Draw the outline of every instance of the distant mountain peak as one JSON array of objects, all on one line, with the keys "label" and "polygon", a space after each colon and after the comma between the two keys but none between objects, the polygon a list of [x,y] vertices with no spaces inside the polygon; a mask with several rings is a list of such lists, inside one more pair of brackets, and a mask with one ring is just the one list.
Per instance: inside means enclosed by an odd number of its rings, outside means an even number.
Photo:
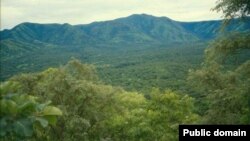
[{"label": "distant mountain peak", "polygon": [[[221,21],[191,22],[178,22],[166,17],[158,17],[151,15],[142,13],[144,14],[134,14],[127,17],[120,18],[113,20],[101,22],[96,22],[88,24],[75,25],[71,25],[67,23],[63,24],[52,23],[48,24],[42,24],[27,22],[18,25],[10,30],[5,30],[0,32],[1,36],[0,40],[8,39],[25,42],[39,41],[41,42],[58,45],[84,45],[89,44],[122,43],[120,44],[129,43],[161,43],[182,42],[186,42],[202,40],[207,40],[214,39],[218,34],[218,30],[221,24]],[[248,17],[248,22],[240,26],[234,22],[228,29],[231,31],[235,30],[238,31],[249,31],[250,23]]]},{"label": "distant mountain peak", "polygon": [[144,13],[140,13],[142,14],[133,14],[129,16],[125,17],[122,18],[124,19],[128,18],[127,19],[131,18],[144,19],[164,19],[173,20],[169,18],[164,16],[156,16]]},{"label": "distant mountain peak", "polygon": [[143,13],[139,14],[133,14],[127,17],[152,17],[156,18],[157,17],[149,14]]}]

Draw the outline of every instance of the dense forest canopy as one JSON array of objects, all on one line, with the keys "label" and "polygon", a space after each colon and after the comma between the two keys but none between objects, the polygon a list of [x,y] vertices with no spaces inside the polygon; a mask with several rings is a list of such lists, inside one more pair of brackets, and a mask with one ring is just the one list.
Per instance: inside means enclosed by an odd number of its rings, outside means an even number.
[{"label": "dense forest canopy", "polygon": [[[63,114],[58,120],[57,124],[51,126],[45,130],[39,130],[34,126],[35,133],[29,140],[117,140],[156,140],[177,140],[178,125],[182,123],[194,123],[198,121],[199,116],[193,112],[194,108],[194,100],[190,97],[186,95],[180,95],[168,90],[162,93],[156,89],[149,93],[150,98],[146,99],[141,93],[133,92],[127,92],[121,88],[103,84],[98,78],[92,65],[81,64],[78,60],[72,60],[66,65],[59,68],[50,68],[40,73],[32,74],[25,74],[11,78],[7,83],[19,84],[19,86],[13,86],[14,89],[4,85],[5,90],[2,96],[7,94],[14,90],[16,94],[20,94],[27,93],[32,96],[36,96],[40,97],[42,101],[46,101],[51,100],[52,103],[62,110]],[[11,136],[15,129],[8,134],[4,134],[4,136]],[[4,118],[2,118],[1,123],[3,122]],[[25,128],[31,128],[30,126]]]},{"label": "dense forest canopy", "polygon": [[[205,52],[205,59],[202,65],[201,69],[196,70],[190,72],[189,79],[194,82],[194,84],[201,93],[207,93],[204,97],[200,98],[201,103],[205,103],[205,107],[204,117],[205,123],[222,124],[250,124],[250,98],[249,91],[250,81],[249,77],[250,67],[249,53],[250,45],[249,47],[250,36],[249,32],[244,33],[232,32],[228,32],[227,36],[221,37],[215,40]],[[238,14],[244,17],[248,15],[250,10],[249,8],[250,4],[248,0],[244,1],[232,0],[219,0],[217,5],[214,9],[222,10],[223,14],[227,20],[232,21]],[[247,22],[243,20],[242,22]]]},{"label": "dense forest canopy", "polygon": [[[0,117],[0,136],[2,140],[59,141],[83,140],[90,141],[144,141],[148,140],[171,141],[178,140],[178,124],[250,124],[250,57],[249,45],[250,39],[249,29],[249,0],[218,0],[215,10],[222,11],[225,20],[230,20],[230,24],[225,24],[227,30],[219,30],[222,25],[222,21],[184,23],[165,18],[156,18],[146,15],[136,15],[107,22],[103,22],[82,26],[73,26],[66,24],[62,26],[55,24],[49,26],[27,23],[18,26],[12,30],[1,31],[1,58]],[[232,19],[239,16],[243,17],[248,20]],[[92,40],[82,40],[80,39],[88,36]],[[160,42],[165,38],[169,39],[168,43]],[[49,38],[45,38],[44,33],[50,33]],[[139,24],[142,19],[146,24]],[[93,40],[96,35],[98,41]],[[44,32],[40,32],[42,27]]]}]

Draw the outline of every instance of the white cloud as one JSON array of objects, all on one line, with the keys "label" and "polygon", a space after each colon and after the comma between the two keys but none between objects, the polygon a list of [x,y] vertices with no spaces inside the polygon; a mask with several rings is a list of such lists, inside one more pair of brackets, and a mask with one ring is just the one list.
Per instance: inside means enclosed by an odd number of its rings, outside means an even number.
[{"label": "white cloud", "polygon": [[100,21],[113,19],[127,16],[132,14],[145,13],[157,16],[165,16],[175,20],[182,21],[192,21],[207,20],[216,19],[220,18],[219,14],[210,10],[215,4],[216,0],[208,0],[204,1],[198,0],[1,0],[1,29],[10,28],[20,23],[25,22],[52,23],[59,23],[82,24],[89,23],[95,21]]}]

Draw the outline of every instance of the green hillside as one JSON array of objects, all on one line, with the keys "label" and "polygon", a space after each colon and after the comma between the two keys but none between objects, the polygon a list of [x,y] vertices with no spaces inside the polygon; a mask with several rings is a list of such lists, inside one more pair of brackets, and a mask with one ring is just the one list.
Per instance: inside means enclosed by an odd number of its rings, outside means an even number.
[{"label": "green hillside", "polygon": [[[66,63],[71,57],[80,58],[86,62],[97,63],[101,60],[96,60],[101,55],[103,58],[102,62],[107,64],[111,62],[106,62],[107,58],[112,58],[117,61],[116,55],[121,50],[125,52],[129,51],[131,55],[138,50],[144,50],[143,46],[149,46],[153,48],[141,52],[143,57],[144,52],[154,52],[159,47],[166,51],[166,48],[176,46],[180,47],[193,46],[195,47],[200,41],[204,43],[220,35],[218,34],[222,21],[186,22],[178,22],[165,17],[155,17],[150,15],[142,14],[140,15],[136,14],[128,17],[116,19],[111,21],[97,22],[85,25],[54,24],[23,23],[9,30],[0,31],[1,36],[0,40],[1,50],[1,72],[0,79],[4,80],[18,73],[25,72],[33,72],[41,70],[50,66],[57,66]],[[249,32],[250,26],[249,18],[247,18],[243,25],[237,19],[228,26],[227,30],[230,31]],[[127,61],[138,59],[132,57],[122,56],[117,55]],[[114,61],[110,64],[118,64],[119,62]],[[108,52],[108,51],[111,46],[112,50]],[[163,55],[164,50],[159,56]],[[106,55],[102,53],[106,51]],[[193,54],[189,54],[191,58]]]},{"label": "green hillside", "polygon": [[[0,31],[0,138],[4,141],[176,141],[185,136],[186,140],[198,139],[198,136],[205,138],[202,132],[206,130],[206,135],[219,140],[233,136],[241,141],[243,136],[247,138],[247,130],[250,126],[250,8],[250,0],[217,0],[215,7],[211,9],[222,13],[223,20],[192,22],[186,22],[176,21],[166,17],[157,17],[145,14],[137,14],[112,20],[79,25],[61,24],[54,23],[48,24],[31,23],[27,22],[17,25],[13,28]],[[193,17],[192,11],[197,12],[207,18],[211,17],[202,11],[207,3],[199,8],[198,2],[178,3],[178,11],[188,11],[187,18]],[[216,132],[210,134],[210,129],[203,129],[187,130],[190,134],[181,136],[181,125],[212,125]],[[73,4],[62,1],[49,3],[48,8],[53,8],[55,4],[67,13],[77,10],[72,8]],[[9,17],[15,17],[12,12],[27,16],[25,12],[21,13],[23,7],[18,5],[13,7],[4,7],[10,13]],[[119,2],[101,5],[105,8],[117,8]],[[90,6],[91,13],[98,14],[98,10]],[[221,126],[215,127],[217,125],[230,125],[228,130]],[[36,2],[32,2],[29,6],[43,4]],[[91,1],[90,5],[101,3]],[[159,7],[160,2],[151,8]],[[58,17],[67,18],[64,14]],[[238,136],[237,132],[241,132],[242,136]],[[173,11],[174,4],[169,11]],[[130,12],[133,8],[127,7]],[[85,15],[91,15],[88,11]],[[240,125],[244,125],[242,131]],[[12,2],[6,4],[10,6]]]},{"label": "green hillside", "polygon": [[[141,14],[143,15],[135,15],[110,21],[92,23],[87,25],[77,25],[73,26],[68,24],[45,24],[25,23],[18,25],[12,29],[1,31],[1,73],[0,77],[2,81],[16,74],[41,71],[49,67],[57,67],[66,63],[72,58],[76,58],[87,63],[95,64],[100,76],[105,83],[123,87],[128,90],[138,90],[146,92],[153,87],[158,87],[161,89],[170,88],[174,90],[183,91],[189,90],[185,80],[189,69],[193,69],[201,63],[203,52],[207,45],[208,41],[218,36],[218,31],[222,21],[215,21],[193,22],[188,23],[184,22],[178,22],[165,17],[156,17],[149,15]],[[226,29],[236,31],[247,32],[249,29],[249,22],[242,24],[235,21]]]},{"label": "green hillside", "polygon": [[110,21],[98,22],[85,25],[23,23],[9,30],[1,31],[0,74],[0,102],[1,108],[0,135],[3,140],[26,140],[67,141],[71,140],[106,141],[116,140],[135,141],[159,140],[160,141],[178,141],[178,124],[246,124],[250,123],[249,96],[250,53],[249,48],[250,37],[249,18],[245,22],[235,19],[222,30],[222,21],[182,22],[175,21],[165,17],[156,17],[143,14],[135,15]]},{"label": "green hillside", "polygon": [[[32,43],[42,42],[47,43],[59,45],[88,45],[108,43],[110,44],[117,43],[167,43],[191,41],[205,40],[212,39],[217,36],[217,34],[221,25],[222,21],[188,22],[180,22],[172,20],[166,17],[156,17],[149,15],[144,14],[140,15],[135,14],[128,17],[117,19],[111,21],[97,22],[85,25],[54,24],[47,24],[25,23],[20,24],[10,30],[1,31],[1,40],[11,39],[17,41],[22,41]],[[228,26],[227,31],[236,31],[245,32],[249,31],[250,23],[248,17],[245,23],[241,24],[237,19]]]}]

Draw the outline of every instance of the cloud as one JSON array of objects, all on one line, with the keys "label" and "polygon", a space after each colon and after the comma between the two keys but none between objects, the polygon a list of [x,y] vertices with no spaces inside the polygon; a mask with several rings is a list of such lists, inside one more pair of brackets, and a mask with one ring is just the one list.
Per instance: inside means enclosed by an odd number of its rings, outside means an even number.
[{"label": "cloud", "polygon": [[157,16],[165,16],[175,20],[182,21],[192,21],[207,20],[216,19],[220,18],[220,14],[213,12],[210,10],[215,4],[215,0],[202,1],[200,0],[133,0],[68,0],[1,0],[1,29],[11,28],[20,23],[25,22],[52,23],[62,23],[79,24],[83,24],[92,22],[97,21],[109,20],[130,15],[135,14],[145,13]]}]

